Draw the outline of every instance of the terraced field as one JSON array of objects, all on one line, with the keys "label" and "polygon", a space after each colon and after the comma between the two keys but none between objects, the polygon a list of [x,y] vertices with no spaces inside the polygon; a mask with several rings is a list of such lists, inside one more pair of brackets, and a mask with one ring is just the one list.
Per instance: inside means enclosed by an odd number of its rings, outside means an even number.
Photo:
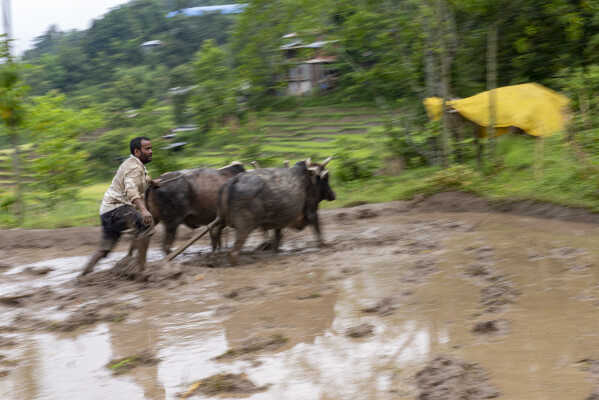
[{"label": "terraced field", "polygon": [[[261,139],[260,152],[263,157],[280,160],[287,159],[293,161],[310,157],[318,159],[326,157],[339,151],[338,140],[343,139],[349,140],[363,157],[379,152],[383,139],[369,133],[373,128],[383,126],[385,116],[381,111],[375,108],[363,107],[306,107],[298,111],[284,112],[271,112],[262,116],[257,122],[258,128],[261,132]],[[236,150],[242,146],[228,146],[221,150],[205,151],[186,157],[183,161],[186,167],[199,165],[212,166],[219,166],[238,157]]]}]

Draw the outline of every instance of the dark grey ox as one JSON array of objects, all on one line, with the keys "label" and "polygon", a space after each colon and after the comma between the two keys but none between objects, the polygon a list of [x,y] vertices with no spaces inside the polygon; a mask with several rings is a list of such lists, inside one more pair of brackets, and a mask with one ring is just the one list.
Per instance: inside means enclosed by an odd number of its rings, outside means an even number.
[{"label": "dark grey ox", "polygon": [[[145,197],[146,205],[153,217],[155,225],[162,222],[165,228],[165,234],[163,239],[162,248],[165,254],[169,254],[176,235],[177,228],[181,223],[193,229],[206,225],[215,219],[217,215],[218,194],[222,185],[232,177],[246,170],[241,164],[237,162],[219,169],[200,168],[164,173],[158,180],[158,185],[152,185],[147,189]],[[212,246],[214,251],[218,243],[215,236],[211,233]]]},{"label": "dark grey ox", "polygon": [[321,164],[312,164],[309,160],[298,162],[291,168],[268,168],[256,169],[236,176],[227,182],[220,190],[218,204],[218,213],[219,219],[216,223],[214,237],[220,237],[220,233],[226,225],[236,229],[235,243],[230,253],[230,263],[236,264],[241,249],[250,233],[258,227],[264,230],[275,229],[275,234],[272,249],[277,251],[281,241],[283,228],[290,227],[301,230],[307,225],[311,225],[316,236],[319,246],[323,244],[317,209],[321,200],[335,201],[335,194],[329,184],[329,175],[325,165],[331,160],[329,158]]}]

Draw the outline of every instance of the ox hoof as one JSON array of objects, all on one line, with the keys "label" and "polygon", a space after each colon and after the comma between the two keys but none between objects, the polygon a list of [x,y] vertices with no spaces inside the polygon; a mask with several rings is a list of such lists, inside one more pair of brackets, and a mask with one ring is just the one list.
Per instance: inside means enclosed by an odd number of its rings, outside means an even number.
[{"label": "ox hoof", "polygon": [[264,241],[264,242],[257,246],[254,251],[256,252],[273,250],[273,243],[270,241]]},{"label": "ox hoof", "polygon": [[232,267],[233,266],[237,265],[238,261],[238,254],[235,254],[229,253],[228,258],[229,263]]}]

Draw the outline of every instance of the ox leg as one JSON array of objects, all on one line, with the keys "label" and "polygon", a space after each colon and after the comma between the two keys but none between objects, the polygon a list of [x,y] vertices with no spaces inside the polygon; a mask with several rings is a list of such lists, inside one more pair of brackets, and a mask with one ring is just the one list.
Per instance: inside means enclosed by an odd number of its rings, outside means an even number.
[{"label": "ox leg", "polygon": [[279,251],[279,247],[281,242],[282,236],[282,229],[275,229],[275,233],[272,245],[273,252],[277,253]]},{"label": "ox leg", "polygon": [[212,250],[213,254],[215,252],[217,248],[221,248],[221,232],[217,229],[219,228],[214,228],[209,231],[211,242]]},{"label": "ox leg", "polygon": [[213,254],[218,249],[222,249],[222,241],[221,243],[222,232],[225,226],[224,224],[218,224],[218,225],[212,228],[210,232],[212,244],[212,248]]},{"label": "ox leg", "polygon": [[176,237],[176,234],[178,225],[165,225],[165,231],[163,240],[162,245],[162,249],[166,256],[167,255],[171,253],[171,249]]},{"label": "ox leg", "polygon": [[264,241],[256,247],[254,251],[266,251],[272,248],[273,248],[273,241],[270,240],[269,230],[263,228],[263,235]]},{"label": "ox leg", "polygon": [[240,251],[248,237],[250,232],[246,230],[240,229],[236,229],[236,239],[232,249],[229,255],[229,261],[232,265],[236,265],[239,257]]},{"label": "ox leg", "polygon": [[314,234],[316,237],[318,246],[323,248],[325,244],[324,244],[320,228],[319,219],[318,214],[315,212],[307,215],[309,221],[312,227]]}]

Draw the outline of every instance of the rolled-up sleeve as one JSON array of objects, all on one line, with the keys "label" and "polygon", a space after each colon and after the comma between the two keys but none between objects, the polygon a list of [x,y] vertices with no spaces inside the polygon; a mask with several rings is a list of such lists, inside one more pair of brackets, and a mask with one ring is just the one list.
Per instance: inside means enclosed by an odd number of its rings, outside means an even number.
[{"label": "rolled-up sleeve", "polygon": [[133,204],[136,199],[142,198],[139,188],[143,186],[142,185],[144,177],[144,173],[138,169],[133,169],[126,172],[124,176],[125,193],[128,201]]}]

